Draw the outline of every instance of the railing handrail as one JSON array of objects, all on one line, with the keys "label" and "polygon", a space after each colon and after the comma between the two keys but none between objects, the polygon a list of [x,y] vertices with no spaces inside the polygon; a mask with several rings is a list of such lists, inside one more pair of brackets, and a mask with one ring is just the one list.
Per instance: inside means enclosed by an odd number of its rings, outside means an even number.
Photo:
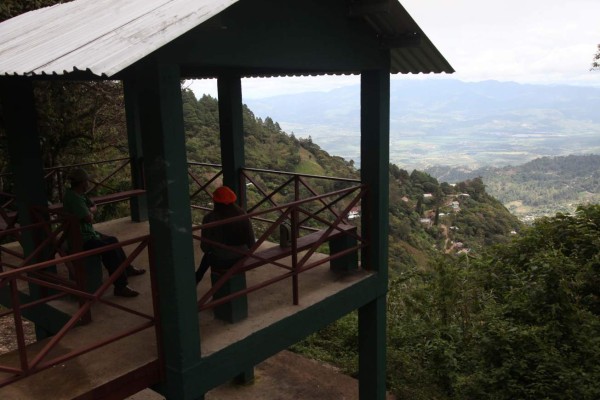
[{"label": "railing handrail", "polygon": [[225,223],[229,223],[247,219],[256,217],[260,215],[286,209],[291,207],[295,207],[306,203],[345,193],[349,193],[357,190],[366,188],[365,183],[357,186],[341,189],[323,194],[275,206],[271,208],[263,210],[255,211],[243,215],[232,217],[222,220],[194,226],[192,230],[197,230],[214,227]]},{"label": "railing handrail", "polygon": [[[44,167],[43,169],[45,172],[64,169],[67,169],[92,165],[103,164],[119,161],[131,160],[131,157],[122,157],[120,158],[110,159],[108,160],[94,161],[83,163],[70,164],[66,165],[61,165],[49,167]],[[13,175],[13,172],[4,172],[0,173],[0,177],[9,176]]]},{"label": "railing handrail", "polygon": [[[118,158],[65,165],[60,165],[43,168],[43,176],[44,182],[47,192],[46,194],[49,201],[53,203],[60,203],[62,199],[67,180],[64,172],[74,168],[90,166],[90,165],[101,166],[113,163],[119,163],[114,169],[100,176],[95,176],[94,179],[90,179],[91,184],[85,194],[91,193],[101,188],[109,192],[118,192],[119,188],[111,187],[106,183],[126,168],[125,167],[131,164],[133,160],[132,157],[118,157]],[[0,174],[0,178],[11,177],[15,174],[12,172],[5,172]],[[15,202],[16,199],[13,194],[13,198],[0,207],[7,207]],[[8,196],[10,193],[6,193]]]},{"label": "railing handrail", "polygon": [[[13,314],[15,319],[15,325],[17,332],[17,349],[20,358],[21,366],[17,368],[0,364],[0,370],[14,375],[0,380],[0,387],[13,382],[33,373],[40,371],[119,340],[153,326],[157,329],[156,303],[152,315],[115,303],[102,297],[118,277],[144,249],[148,248],[151,280],[154,280],[154,267],[152,256],[150,235],[143,235],[138,237],[125,240],[99,248],[59,257],[25,266],[7,271],[0,272],[0,286],[10,285],[12,307],[4,315]],[[79,297],[84,300],[65,325],[35,354],[30,357],[27,353],[23,331],[21,310],[28,307],[29,303],[21,305],[17,293],[16,280],[26,281],[55,290]],[[139,244],[109,278],[93,293],[88,293],[78,289],[48,282],[29,274],[40,271],[50,266],[77,260],[82,260],[89,256],[99,254],[105,251],[135,244]],[[79,321],[90,309],[94,303],[101,303],[140,317],[146,321],[134,326],[112,334],[98,342],[82,346],[65,355],[55,356],[47,359],[51,351]],[[37,304],[45,303],[61,296],[55,294],[41,299],[33,300]]]},{"label": "railing handrail", "polygon": [[207,167],[218,168],[222,168],[222,164],[208,163],[193,161],[187,161],[187,164],[190,165],[202,166]]},{"label": "railing handrail", "polygon": [[[331,260],[340,257],[340,255],[329,256],[315,263],[307,264],[310,258],[333,230],[338,230],[344,233],[339,227],[344,221],[342,216],[356,204],[362,197],[367,185],[361,184],[355,186],[305,198],[264,210],[255,211],[242,215],[198,225],[193,230],[206,229],[238,221],[257,218],[261,215],[275,211],[281,211],[281,215],[277,219],[260,237],[249,250],[245,251],[197,236],[194,238],[239,254],[242,258],[226,271],[198,301],[198,307],[200,311],[227,301],[222,299],[209,301],[227,280],[237,273],[245,271],[244,267],[246,260],[253,259],[266,264],[270,263],[282,267],[277,261],[267,260],[257,255],[259,248],[280,224],[290,217],[292,222],[292,232],[297,230],[297,217],[293,217],[294,213],[303,213],[327,226],[323,235],[304,255],[299,261],[295,255],[297,236],[292,234],[292,265],[291,270],[278,277],[272,278],[266,283],[256,285],[226,296],[228,300],[241,296],[289,277],[293,278],[294,305],[298,303],[298,286],[297,277],[300,273]],[[358,192],[356,198],[348,204],[340,215],[335,215],[335,221],[327,221],[302,209],[301,205],[322,200],[329,197],[340,196],[345,196],[353,192]],[[366,243],[360,235],[355,233],[350,235],[358,240],[359,244],[343,254],[365,247]]]},{"label": "railing handrail", "polygon": [[268,169],[262,169],[258,168],[244,167],[241,171],[248,171],[266,173],[281,175],[285,175],[302,177],[318,179],[344,182],[361,183],[360,179],[349,178],[335,177],[326,176],[309,174],[293,172],[281,171],[272,170]]}]

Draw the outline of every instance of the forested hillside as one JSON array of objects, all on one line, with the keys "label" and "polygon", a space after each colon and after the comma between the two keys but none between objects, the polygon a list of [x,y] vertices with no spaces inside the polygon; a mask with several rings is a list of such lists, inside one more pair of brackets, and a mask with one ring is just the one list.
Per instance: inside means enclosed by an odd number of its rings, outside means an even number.
[{"label": "forested hillside", "polygon": [[437,167],[426,169],[430,174],[450,182],[454,182],[481,176],[490,194],[497,198],[515,214],[522,218],[528,216],[533,217],[553,215],[557,212],[573,212],[579,204],[594,204],[600,202],[600,155],[571,155],[562,157],[543,157],[519,166],[509,166],[501,168],[483,168],[472,171],[462,168]]},{"label": "forested hillside", "polygon": [[[416,170],[410,172],[390,164],[390,257],[391,279],[388,300],[388,388],[400,398],[453,400],[466,399],[596,399],[600,394],[600,371],[595,360],[600,356],[600,347],[596,339],[600,333],[600,321],[598,309],[600,254],[600,211],[597,205],[583,208],[574,216],[559,216],[540,220],[532,228],[524,228],[506,208],[486,191],[485,181],[477,177],[452,184],[439,181],[427,173]],[[248,165],[304,171],[309,164],[311,171],[333,176],[341,174],[358,175],[352,164],[337,157],[331,157],[310,140],[299,140],[281,131],[279,125],[270,119],[261,120],[244,108]],[[357,314],[352,314],[294,346],[294,350],[336,365],[352,375],[357,373]],[[196,101],[188,95],[187,110],[200,109],[216,129],[216,99],[204,97]],[[188,148],[203,160],[204,139],[188,131]],[[195,128],[216,139],[218,133],[199,123]],[[264,154],[277,154],[281,156],[266,158]]]},{"label": "forested hillside", "polygon": [[[388,388],[401,399],[428,400],[512,400],[516,399],[593,400],[600,398],[600,288],[600,205],[581,207],[574,216],[559,215],[538,220],[532,227],[525,229],[509,243],[489,248],[477,257],[465,256],[459,257],[439,256],[428,270],[411,269],[391,279],[388,300]],[[355,349],[357,315],[353,314],[294,347],[299,351],[338,365],[351,375],[357,372],[357,356]]]},{"label": "forested hillside", "polygon": [[[390,171],[390,264],[393,271],[400,271],[410,266],[426,267],[430,258],[438,252],[447,253],[478,251],[484,246],[507,241],[511,231],[519,231],[520,223],[499,202],[487,194],[481,180],[475,179],[452,186],[446,183],[440,183],[428,174],[415,170],[411,174],[391,164]],[[246,166],[251,167],[345,178],[359,178],[359,172],[352,162],[347,162],[343,158],[329,155],[310,139],[298,139],[282,131],[278,123],[269,118],[257,118],[245,105],[243,109],[244,132],[246,151]],[[220,163],[218,115],[218,101],[207,95],[197,100],[191,90],[184,90],[183,95],[188,160],[215,163]]]},{"label": "forested hillside", "polygon": [[[593,207],[582,209],[576,217],[563,217],[541,221],[535,229],[524,229],[502,204],[488,194],[483,179],[475,178],[452,184],[442,182],[422,171],[407,171],[390,164],[390,292],[388,298],[388,388],[402,398],[451,400],[458,399],[505,399],[522,398],[595,399],[598,395],[599,372],[595,361],[600,354],[596,339],[600,332],[598,319],[599,211]],[[37,101],[44,105],[39,117],[41,140],[47,166],[74,160],[81,162],[126,155],[126,138],[120,84],[83,84],[75,82],[68,85],[37,85]],[[247,166],[339,177],[359,177],[359,172],[352,163],[323,151],[317,143],[288,134],[271,118],[259,119],[245,106],[243,111]],[[215,163],[220,161],[217,99],[205,96],[197,100],[191,91],[183,90],[183,98],[188,160]],[[351,375],[357,371],[356,337],[357,333],[356,314],[352,314],[294,347],[297,351],[335,364]],[[0,119],[0,142],[5,141]]]},{"label": "forested hillside", "polygon": [[[402,400],[506,400],[521,399],[594,400],[600,398],[600,208],[599,204],[580,207],[574,215],[558,215],[537,220],[532,227],[523,227],[494,196],[498,186],[514,194],[513,200],[529,204],[547,197],[557,204],[571,194],[598,193],[598,157],[545,159],[530,163],[523,169],[512,167],[501,170],[496,181],[480,173],[453,180],[416,170],[409,172],[390,164],[390,277],[387,320],[387,387]],[[45,166],[90,161],[127,155],[121,84],[113,82],[72,83],[56,85],[36,83],[36,101],[41,105],[38,123]],[[247,107],[243,107],[247,166],[342,177],[355,177],[360,174],[352,163],[326,153],[310,138],[301,140],[284,132],[272,118],[258,118]],[[188,160],[219,163],[218,102],[209,96],[196,99],[191,91],[183,90],[183,99]],[[357,316],[355,312],[293,347],[297,351],[334,364],[350,375],[357,374]],[[0,20],[56,1],[6,1],[0,4]],[[0,151],[6,144],[0,111]],[[5,152],[0,155],[2,172],[8,167]]]}]

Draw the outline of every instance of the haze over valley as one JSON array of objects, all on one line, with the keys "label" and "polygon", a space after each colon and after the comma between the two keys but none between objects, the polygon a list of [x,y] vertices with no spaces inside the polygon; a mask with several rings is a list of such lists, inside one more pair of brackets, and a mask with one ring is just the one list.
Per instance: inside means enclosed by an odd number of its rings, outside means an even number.
[{"label": "haze over valley", "polygon": [[[534,85],[492,81],[469,83],[449,79],[391,80],[390,135],[390,161],[405,169],[425,169],[436,165],[463,166],[472,169],[488,166],[497,167],[522,164],[537,158],[547,156],[564,156],[572,154],[600,154],[600,89],[591,87]],[[299,137],[310,137],[329,153],[353,160],[359,165],[360,85],[353,85],[325,92],[313,92],[244,100],[257,117],[269,117],[278,122],[282,129]]]}]

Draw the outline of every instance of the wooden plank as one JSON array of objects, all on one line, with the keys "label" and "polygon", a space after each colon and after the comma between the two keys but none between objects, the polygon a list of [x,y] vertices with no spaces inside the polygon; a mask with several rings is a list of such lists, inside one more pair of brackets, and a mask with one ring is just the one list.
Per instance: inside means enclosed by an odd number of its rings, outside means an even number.
[{"label": "wooden plank", "polygon": [[[292,247],[287,247],[275,246],[255,253],[265,259],[272,260],[272,261],[292,255]],[[297,239],[297,252],[309,249],[312,246],[326,233],[326,230],[319,230],[319,231],[308,234]],[[324,243],[332,239],[356,230],[356,227],[348,224],[341,224],[337,226],[340,229],[334,229],[325,236]],[[254,258],[250,256],[244,263],[244,269],[246,270],[254,268],[264,264],[266,262]]]},{"label": "wooden plank", "polygon": [[[134,189],[126,191],[118,192],[104,195],[91,197],[89,198],[97,205],[102,205],[125,200],[134,197],[142,195],[147,192],[143,189]],[[63,203],[55,203],[48,206],[49,211],[53,212],[57,212],[63,210]]]},{"label": "wooden plank", "polygon": [[125,200],[137,196],[145,194],[147,192],[143,189],[135,189],[131,190],[125,191],[99,196],[90,197],[95,204],[100,205]]}]

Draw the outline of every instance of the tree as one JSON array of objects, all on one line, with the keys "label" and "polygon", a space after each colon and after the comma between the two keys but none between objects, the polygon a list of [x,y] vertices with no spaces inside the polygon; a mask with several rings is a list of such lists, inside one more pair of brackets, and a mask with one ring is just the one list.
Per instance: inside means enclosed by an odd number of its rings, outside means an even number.
[{"label": "tree", "polygon": [[456,386],[461,398],[496,399],[532,398],[557,399],[596,399],[600,394],[600,388],[597,384],[600,373],[596,360],[600,357],[600,344],[596,339],[600,331],[598,292],[600,257],[600,205],[580,206],[574,216],[558,214],[554,217],[541,219],[509,245],[499,246],[471,265],[473,273],[489,296],[477,317],[482,322],[474,324],[473,337],[477,339],[466,350],[463,358],[471,363]]},{"label": "tree", "polygon": [[66,3],[73,0],[30,0],[26,1],[20,0],[3,0],[0,4],[0,21],[2,21],[16,16],[20,14],[40,8],[49,6],[54,5],[60,3]]},{"label": "tree", "polygon": [[[122,86],[120,82],[111,81],[85,82],[72,82],[40,81],[34,83],[34,93],[38,117],[37,121],[45,167],[51,167],[62,164],[68,164],[80,162],[83,156],[96,155],[101,158],[127,155],[127,143]],[[67,2],[54,0],[34,0],[25,2],[18,0],[6,0],[0,6],[0,21],[39,8]],[[5,134],[2,119],[0,116],[0,151],[4,151]],[[5,161],[5,154],[0,154]]]},{"label": "tree", "polygon": [[595,54],[593,59],[592,66],[591,70],[600,70],[600,44],[598,44],[598,46],[596,54]]}]

